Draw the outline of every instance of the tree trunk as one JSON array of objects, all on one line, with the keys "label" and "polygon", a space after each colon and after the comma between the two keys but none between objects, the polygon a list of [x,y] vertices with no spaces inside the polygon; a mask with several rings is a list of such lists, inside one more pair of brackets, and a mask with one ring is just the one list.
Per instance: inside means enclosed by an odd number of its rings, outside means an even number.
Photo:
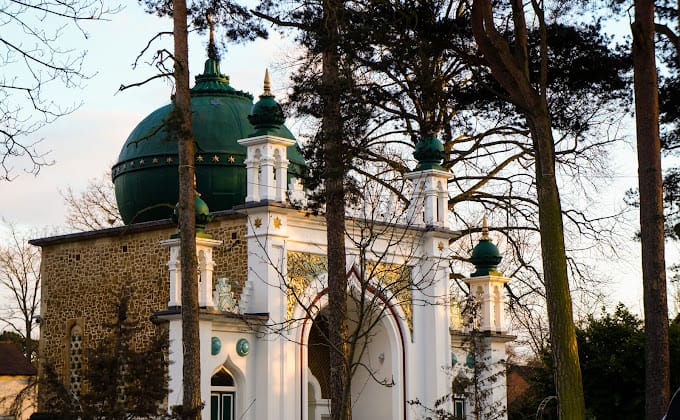
[{"label": "tree trunk", "polygon": [[519,0],[512,0],[513,24],[516,40],[512,45],[496,30],[491,2],[487,0],[474,0],[471,19],[473,33],[479,49],[483,54],[493,76],[508,94],[512,102],[524,115],[531,134],[535,155],[536,177],[543,270],[552,349],[555,360],[555,381],[558,395],[560,418],[581,420],[586,418],[581,375],[568,279],[560,198],[555,175],[555,156],[552,123],[546,98],[547,68],[547,46],[544,27],[543,10],[539,8],[534,9],[541,27],[541,75],[537,91],[529,73],[528,43],[524,7],[524,3]]},{"label": "tree trunk", "polygon": [[550,331],[550,339],[555,365],[555,382],[558,396],[560,419],[585,419],[585,407],[582,389],[582,379],[577,346],[568,278],[560,197],[555,175],[554,141],[552,136],[551,121],[546,104],[545,109],[541,109],[539,113],[527,116],[536,155],[536,176],[543,271]]},{"label": "tree trunk", "polygon": [[346,170],[343,157],[343,136],[339,84],[339,54],[338,49],[339,27],[337,12],[340,7],[339,0],[324,0],[323,7],[326,42],[322,54],[322,115],[321,138],[324,149],[325,171],[324,182],[325,188],[326,208],[328,275],[328,312],[330,352],[330,384],[331,416],[332,420],[345,420],[350,418],[350,385],[348,364],[346,359],[347,349],[347,327],[346,323],[347,311],[347,283],[345,241],[345,201],[344,178]]},{"label": "tree trunk", "polygon": [[195,231],[195,221],[194,202],[195,198],[194,179],[194,147],[191,117],[191,106],[189,84],[188,52],[187,9],[185,0],[173,0],[175,79],[176,92],[174,103],[174,121],[177,137],[179,156],[179,222],[181,245],[181,276],[183,367],[183,397],[182,418],[200,420],[202,405],[200,391],[200,354],[198,308],[198,288]]},{"label": "tree trunk", "polygon": [[645,410],[647,419],[660,419],[664,414],[669,401],[669,369],[668,316],[664,251],[664,220],[662,198],[662,181],[659,128],[658,84],[655,60],[654,31],[654,0],[635,0],[635,20],[632,25],[633,43],[634,83],[640,205],[640,227],[641,235],[645,330]]}]

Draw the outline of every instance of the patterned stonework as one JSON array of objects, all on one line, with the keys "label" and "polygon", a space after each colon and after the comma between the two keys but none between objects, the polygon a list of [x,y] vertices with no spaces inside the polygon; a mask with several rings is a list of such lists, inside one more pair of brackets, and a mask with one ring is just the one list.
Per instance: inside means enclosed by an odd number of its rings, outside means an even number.
[{"label": "patterned stonework", "polygon": [[[400,265],[368,262],[365,276],[371,279],[371,290],[380,295],[393,297],[401,308],[405,316],[405,321],[412,333],[412,293],[410,287],[410,281],[411,271],[409,267]],[[327,272],[327,256],[298,252],[287,252],[287,279],[286,297],[287,301],[286,314],[286,319],[291,322],[294,310],[305,290],[316,277]]]},{"label": "patterned stonework", "polygon": [[327,259],[325,255],[320,255],[298,252],[287,252],[287,279],[286,298],[287,302],[286,313],[286,317],[287,321],[291,321],[295,307],[305,290],[314,278],[328,272],[327,263]]},{"label": "patterned stonework", "polygon": [[405,319],[411,333],[413,332],[412,319],[412,302],[411,279],[411,271],[410,267],[402,265],[382,263],[375,264],[368,262],[366,270],[366,275],[376,287],[381,294],[393,297],[399,305],[404,313]]},{"label": "patterned stonework", "polygon": [[[76,321],[82,328],[83,351],[86,360],[88,349],[94,348],[106,333],[104,325],[115,319],[113,311],[115,298],[123,288],[132,291],[129,318],[140,320],[140,329],[134,340],[137,345],[148,345],[156,330],[150,319],[153,313],[167,308],[169,297],[168,248],[161,246],[159,241],[167,239],[177,230],[172,225],[142,232],[121,228],[104,237],[92,238],[86,234],[53,243],[48,240],[42,244],[42,293],[41,356],[66,378],[69,371],[68,361],[71,327]],[[207,232],[224,243],[214,249],[215,278],[225,277],[230,279],[235,300],[239,299],[247,274],[247,251],[245,237],[246,229],[245,218],[241,216],[228,216],[215,221],[208,226]]]}]

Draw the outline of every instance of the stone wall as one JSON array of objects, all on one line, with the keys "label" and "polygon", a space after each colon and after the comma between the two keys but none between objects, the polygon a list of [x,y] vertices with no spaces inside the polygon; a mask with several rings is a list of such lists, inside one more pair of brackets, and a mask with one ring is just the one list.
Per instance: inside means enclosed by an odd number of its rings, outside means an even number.
[{"label": "stone wall", "polygon": [[[171,225],[163,225],[154,229],[141,231],[134,229],[118,228],[99,234],[70,235],[64,239],[50,238],[36,241],[42,248],[42,292],[40,353],[43,360],[52,365],[66,383],[69,340],[69,332],[73,325],[79,325],[83,331],[83,347],[86,353],[108,334],[106,324],[115,321],[116,317],[114,312],[121,290],[132,294],[129,310],[129,319],[139,321],[140,329],[134,340],[135,345],[147,345],[157,330],[149,318],[153,313],[167,308],[169,297],[169,281],[167,263],[169,256],[168,248],[161,246],[160,241],[169,238],[177,229]],[[208,226],[207,232],[224,242],[214,250],[215,268],[215,278],[226,277],[232,281],[237,300],[247,276],[247,253],[245,237],[246,229],[245,218],[239,214],[218,218]]]}]

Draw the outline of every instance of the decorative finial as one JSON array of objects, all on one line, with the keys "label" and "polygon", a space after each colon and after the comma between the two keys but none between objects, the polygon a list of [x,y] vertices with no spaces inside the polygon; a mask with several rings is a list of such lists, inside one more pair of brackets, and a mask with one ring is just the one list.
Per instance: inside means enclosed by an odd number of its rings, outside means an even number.
[{"label": "decorative finial", "polygon": [[445,170],[441,165],[443,159],[445,155],[444,147],[441,141],[434,135],[428,135],[423,137],[416,143],[413,155],[416,159],[418,163],[414,171],[435,170]]},{"label": "decorative finial", "polygon": [[475,266],[475,272],[471,274],[471,277],[476,277],[490,275],[501,275],[501,273],[497,271],[497,266],[500,262],[502,258],[498,249],[489,237],[486,217],[484,214],[482,221],[482,235],[478,243],[473,249],[470,260]]},{"label": "decorative finial", "polygon": [[215,45],[214,36],[214,25],[215,23],[213,18],[208,11],[206,14],[206,21],[208,22],[209,30],[209,42],[207,50],[209,59],[215,60],[219,60],[219,54],[217,49]]},{"label": "decorative finial", "polygon": [[262,96],[273,96],[271,93],[270,79],[269,76],[268,69],[265,69],[264,84],[264,91]]},{"label": "decorative finial", "polygon": [[248,119],[255,129],[255,133],[250,136],[257,136],[269,133],[273,130],[278,130],[285,121],[285,117],[282,108],[275,99],[271,92],[271,87],[268,69],[266,69],[264,79],[264,92],[259,96],[260,100],[254,104],[248,117]]},{"label": "decorative finial", "polygon": [[482,224],[482,235],[481,240],[490,240],[487,222],[485,214],[483,217]]}]

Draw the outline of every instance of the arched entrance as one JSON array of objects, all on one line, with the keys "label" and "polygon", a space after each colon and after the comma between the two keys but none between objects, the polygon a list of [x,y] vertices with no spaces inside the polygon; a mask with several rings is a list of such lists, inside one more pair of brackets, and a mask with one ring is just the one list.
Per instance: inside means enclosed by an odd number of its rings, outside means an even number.
[{"label": "arched entrance", "polygon": [[[350,331],[356,330],[360,322],[369,327],[363,327],[356,336],[354,364],[352,366],[353,372],[351,401],[353,417],[359,419],[391,420],[400,417],[401,390],[403,390],[403,371],[402,367],[403,353],[400,337],[395,337],[389,333],[389,322],[387,318],[391,316],[390,311],[374,309],[371,313],[360,316],[359,307],[353,300],[348,299],[348,326]],[[307,361],[309,370],[308,387],[308,420],[322,420],[326,414],[329,399],[330,359],[331,348],[328,339],[328,325],[327,310],[323,309],[316,316],[311,324],[307,344]]]}]

